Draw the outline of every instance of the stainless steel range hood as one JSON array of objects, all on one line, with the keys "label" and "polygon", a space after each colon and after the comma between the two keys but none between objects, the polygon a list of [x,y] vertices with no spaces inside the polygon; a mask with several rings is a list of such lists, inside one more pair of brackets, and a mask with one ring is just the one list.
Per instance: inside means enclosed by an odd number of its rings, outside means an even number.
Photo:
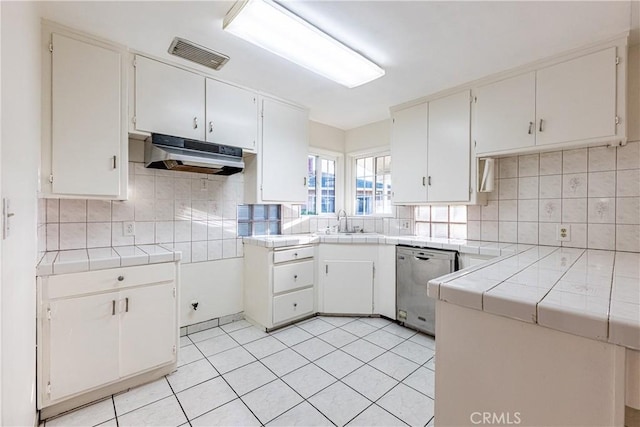
[{"label": "stainless steel range hood", "polygon": [[145,141],[145,166],[149,168],[204,173],[209,174],[230,175],[244,171],[244,164],[242,157],[242,149],[234,147],[171,136],[158,134],[152,134],[150,138]]}]

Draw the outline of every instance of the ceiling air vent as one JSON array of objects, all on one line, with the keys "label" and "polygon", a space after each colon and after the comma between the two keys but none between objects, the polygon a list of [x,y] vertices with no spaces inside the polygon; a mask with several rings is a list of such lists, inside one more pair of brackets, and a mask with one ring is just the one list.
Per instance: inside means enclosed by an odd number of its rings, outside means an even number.
[{"label": "ceiling air vent", "polygon": [[228,56],[196,44],[190,41],[177,37],[175,37],[169,48],[168,52],[173,55],[177,56],[215,70],[219,70],[230,59]]}]

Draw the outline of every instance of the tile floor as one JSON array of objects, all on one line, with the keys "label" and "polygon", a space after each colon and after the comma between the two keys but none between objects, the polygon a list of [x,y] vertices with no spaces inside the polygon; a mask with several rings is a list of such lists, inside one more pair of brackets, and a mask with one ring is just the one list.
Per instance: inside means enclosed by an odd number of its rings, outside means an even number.
[{"label": "tile floor", "polygon": [[64,426],[261,426],[344,426],[424,426],[433,424],[435,339],[380,318],[316,317],[278,331],[266,333],[243,320],[182,337],[177,371],[161,379],[75,411],[46,421],[45,427]]}]

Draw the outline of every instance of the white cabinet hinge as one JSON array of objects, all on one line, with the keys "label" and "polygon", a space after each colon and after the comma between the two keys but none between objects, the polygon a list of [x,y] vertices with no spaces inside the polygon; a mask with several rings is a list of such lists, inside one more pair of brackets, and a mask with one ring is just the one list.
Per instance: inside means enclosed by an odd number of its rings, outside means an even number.
[{"label": "white cabinet hinge", "polygon": [[172,348],[172,353],[175,354],[176,354],[176,350],[177,351],[175,344]]},{"label": "white cabinet hinge", "polygon": [[50,308],[47,308],[47,312],[46,316],[48,320],[51,320],[52,318],[52,313]]},{"label": "white cabinet hinge", "polygon": [[48,382],[46,387],[46,391],[49,396],[51,393],[51,384],[52,383]]},{"label": "white cabinet hinge", "polygon": [[620,57],[618,56],[616,56],[615,60],[615,64],[618,65],[620,64]]},{"label": "white cabinet hinge", "polygon": [[49,45],[49,51],[52,52],[53,52],[53,45],[51,42]]},{"label": "white cabinet hinge", "polygon": [[373,267],[373,278],[375,278],[376,272],[375,262],[372,267]]},{"label": "white cabinet hinge", "polygon": [[134,58],[132,62],[134,68],[137,67],[137,59]]},{"label": "white cabinet hinge", "polygon": [[620,123],[620,120],[618,116],[616,116],[615,119],[615,123],[616,125]]},{"label": "white cabinet hinge", "polygon": [[260,115],[261,113],[261,118],[264,118],[264,109],[262,109]]},{"label": "white cabinet hinge", "polygon": [[328,274],[328,264],[326,264],[325,267],[325,274]]},{"label": "white cabinet hinge", "polygon": [[136,120],[137,120],[136,116],[133,116],[132,119],[133,124],[136,124]]},{"label": "white cabinet hinge", "polygon": [[50,183],[53,183],[53,174],[50,174],[48,179]]},{"label": "white cabinet hinge", "polygon": [[173,296],[175,299],[176,295],[176,289],[174,286],[172,293],[173,293]]}]

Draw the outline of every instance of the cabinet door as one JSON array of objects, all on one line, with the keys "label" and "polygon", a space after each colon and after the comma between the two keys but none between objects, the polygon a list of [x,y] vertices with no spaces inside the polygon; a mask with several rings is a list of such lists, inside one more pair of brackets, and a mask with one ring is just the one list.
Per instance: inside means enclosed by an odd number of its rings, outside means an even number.
[{"label": "cabinet door", "polygon": [[258,133],[258,110],[256,93],[211,79],[206,79],[206,141],[221,144],[234,146],[250,150],[255,150]]},{"label": "cabinet door", "polygon": [[118,379],[118,335],[117,292],[98,295],[80,297],[54,301],[49,304],[50,318],[43,336],[45,372],[48,364],[51,391],[50,399],[55,400],[99,386]]},{"label": "cabinet door", "polygon": [[616,48],[612,47],[601,51],[555,65],[538,71],[536,77],[536,103],[537,127],[536,144],[541,145],[612,136],[616,135]]},{"label": "cabinet door", "polygon": [[511,150],[535,145],[535,73],[531,72],[480,87],[475,90],[475,128],[474,137],[476,144],[475,150],[477,154]]},{"label": "cabinet door", "polygon": [[428,139],[428,202],[444,202],[469,201],[470,177],[470,90],[429,102]]},{"label": "cabinet door", "polygon": [[53,177],[52,190],[56,194],[118,196],[120,191],[121,168],[128,166],[120,161],[121,146],[123,142],[122,121],[121,53],[113,50],[90,44],[53,33],[52,38],[53,47],[52,58],[52,160],[51,169]]},{"label": "cabinet door", "polygon": [[373,314],[373,273],[374,263],[370,261],[338,261],[328,260],[323,262],[324,268],[322,276],[322,285],[324,312],[339,314]]},{"label": "cabinet door", "polygon": [[393,117],[391,146],[393,199],[393,203],[410,203],[427,201],[427,125],[427,105],[426,103],[395,112]]},{"label": "cabinet door", "polygon": [[205,140],[205,78],[196,74],[137,55],[135,70],[135,113],[136,121],[135,125],[137,130],[201,140]]},{"label": "cabinet door", "polygon": [[120,376],[124,377],[171,362],[176,356],[175,349],[178,332],[176,324],[176,315],[175,284],[171,282],[162,284],[152,285],[120,292],[120,352],[119,356],[120,364]]},{"label": "cabinet door", "polygon": [[306,111],[290,105],[271,99],[263,99],[262,143],[261,152],[262,159],[261,163],[262,171],[261,176],[262,200],[272,202],[306,202],[307,192],[307,173],[306,169],[308,152],[308,115]]}]

